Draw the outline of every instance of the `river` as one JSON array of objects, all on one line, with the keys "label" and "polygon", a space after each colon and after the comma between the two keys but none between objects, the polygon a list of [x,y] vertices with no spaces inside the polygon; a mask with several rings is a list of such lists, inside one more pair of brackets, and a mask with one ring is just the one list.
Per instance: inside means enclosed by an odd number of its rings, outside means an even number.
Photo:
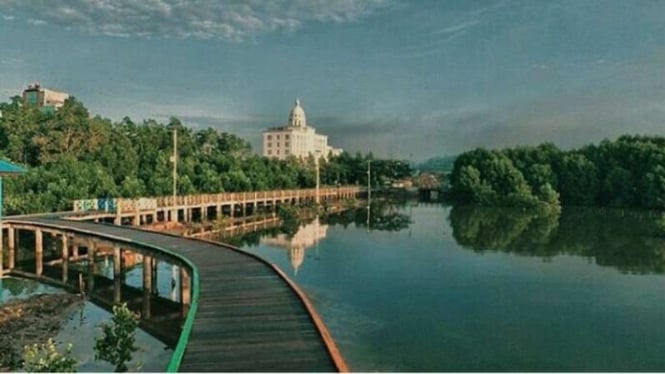
[{"label": "river", "polygon": [[288,235],[274,230],[223,240],[230,241],[279,265],[305,290],[322,316],[351,368],[360,371],[665,371],[665,325],[661,322],[665,311],[665,240],[656,237],[653,214],[622,210],[573,208],[557,212],[540,212],[409,203],[400,205],[381,204],[374,207],[368,221],[366,209],[362,209],[315,220]]}]

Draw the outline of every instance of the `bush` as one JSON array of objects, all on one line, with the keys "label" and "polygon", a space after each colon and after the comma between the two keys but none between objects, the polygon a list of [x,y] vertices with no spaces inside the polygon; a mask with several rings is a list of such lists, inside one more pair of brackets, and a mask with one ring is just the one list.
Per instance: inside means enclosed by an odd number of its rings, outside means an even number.
[{"label": "bush", "polygon": [[68,344],[64,353],[57,352],[55,343],[51,337],[46,343],[41,345],[35,344],[31,346],[25,346],[23,356],[23,369],[27,372],[75,372],[77,363],[75,359],[71,357],[72,344]]},{"label": "bush", "polygon": [[113,315],[111,323],[105,323],[101,324],[103,334],[101,338],[95,338],[95,359],[100,359],[115,365],[115,372],[124,372],[128,370],[127,363],[132,360],[132,354],[139,349],[135,344],[135,332],[138,325],[138,316],[127,308],[127,304],[125,303],[113,307]]}]

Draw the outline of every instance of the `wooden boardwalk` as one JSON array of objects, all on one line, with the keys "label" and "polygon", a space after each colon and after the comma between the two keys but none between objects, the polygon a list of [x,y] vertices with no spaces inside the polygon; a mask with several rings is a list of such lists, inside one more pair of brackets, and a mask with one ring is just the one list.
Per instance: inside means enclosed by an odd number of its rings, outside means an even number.
[{"label": "wooden boardwalk", "polygon": [[37,225],[64,228],[74,231],[81,230],[103,237],[135,243],[143,243],[162,248],[187,258],[198,269],[200,289],[196,314],[187,346],[178,371],[260,371],[264,372],[283,371],[296,372],[331,371],[347,371],[346,366],[329,334],[302,292],[289,281],[278,269],[254,256],[221,244],[118,226],[33,216],[22,218],[8,218],[6,223],[17,222],[31,222]]}]

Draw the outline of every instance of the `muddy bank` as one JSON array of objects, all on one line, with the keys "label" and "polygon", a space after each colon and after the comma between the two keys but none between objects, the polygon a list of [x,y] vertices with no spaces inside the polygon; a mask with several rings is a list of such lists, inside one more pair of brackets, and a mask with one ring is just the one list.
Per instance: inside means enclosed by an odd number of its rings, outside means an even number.
[{"label": "muddy bank", "polygon": [[25,299],[11,301],[0,305],[0,371],[17,370],[21,365],[21,359],[24,346],[39,343],[45,343],[48,338],[55,337],[66,319],[83,302],[79,295],[65,294],[41,294]]}]

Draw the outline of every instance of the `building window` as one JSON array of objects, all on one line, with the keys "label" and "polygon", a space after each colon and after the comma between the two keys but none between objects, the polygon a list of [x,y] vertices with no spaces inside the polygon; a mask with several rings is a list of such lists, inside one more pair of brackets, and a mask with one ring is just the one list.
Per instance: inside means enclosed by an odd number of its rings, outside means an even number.
[{"label": "building window", "polygon": [[270,140],[272,139],[272,135],[267,135],[267,139]]},{"label": "building window", "polygon": [[276,138],[279,139],[280,139],[280,135],[276,135]]},{"label": "building window", "polygon": [[278,151],[277,149],[276,154],[279,155],[280,153],[279,149]]},{"label": "building window", "polygon": [[285,154],[288,155],[289,154],[289,150],[285,150]]},{"label": "building window", "polygon": [[271,155],[272,153],[271,149],[270,151],[269,149],[267,152],[268,155]]},{"label": "building window", "polygon": [[286,141],[287,140],[289,139],[289,135],[287,133],[285,136]]},{"label": "building window", "polygon": [[267,145],[269,148],[272,147],[272,143],[270,142],[268,142]]},{"label": "building window", "polygon": [[285,147],[289,147],[289,142],[285,142]]},{"label": "building window", "polygon": [[276,144],[276,147],[279,147],[280,145],[280,144],[278,141]]}]

